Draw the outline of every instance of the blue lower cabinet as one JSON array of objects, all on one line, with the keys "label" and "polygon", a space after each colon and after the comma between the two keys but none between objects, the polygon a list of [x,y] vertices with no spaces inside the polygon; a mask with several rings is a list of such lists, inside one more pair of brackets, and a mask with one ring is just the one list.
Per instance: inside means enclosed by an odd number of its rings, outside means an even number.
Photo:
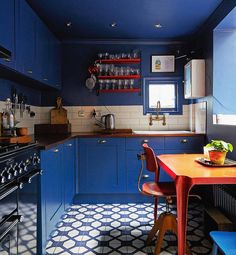
[{"label": "blue lower cabinet", "polygon": [[64,184],[64,209],[65,209],[73,202],[73,198],[75,194],[75,140],[71,140],[63,144],[63,159],[64,177],[65,175]]},{"label": "blue lower cabinet", "polygon": [[100,194],[121,193],[126,192],[125,173],[125,138],[86,138],[80,139],[79,146],[79,194]]},{"label": "blue lower cabinet", "polygon": [[46,243],[52,231],[55,227],[61,216],[64,210],[64,177],[62,163],[63,145],[59,145],[51,149],[43,151],[41,151],[41,167],[44,171],[42,176],[41,183],[41,204],[42,238],[42,246],[43,254],[45,253],[45,249]]}]

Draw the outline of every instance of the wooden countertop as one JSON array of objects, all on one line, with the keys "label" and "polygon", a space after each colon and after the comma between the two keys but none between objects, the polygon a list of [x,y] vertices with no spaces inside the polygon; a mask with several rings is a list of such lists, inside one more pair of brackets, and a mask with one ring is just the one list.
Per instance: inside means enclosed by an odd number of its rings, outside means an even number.
[{"label": "wooden countertop", "polygon": [[35,135],[35,140],[38,141],[40,149],[49,149],[60,144],[65,142],[73,138],[97,138],[95,137],[102,138],[104,137],[109,138],[123,138],[144,137],[173,137],[180,136],[178,137],[195,136],[204,136],[204,134],[194,133],[179,133],[172,134],[174,133],[166,134],[144,134],[126,133],[106,134],[99,132],[75,132],[70,134],[64,135],[63,134],[57,135]]}]

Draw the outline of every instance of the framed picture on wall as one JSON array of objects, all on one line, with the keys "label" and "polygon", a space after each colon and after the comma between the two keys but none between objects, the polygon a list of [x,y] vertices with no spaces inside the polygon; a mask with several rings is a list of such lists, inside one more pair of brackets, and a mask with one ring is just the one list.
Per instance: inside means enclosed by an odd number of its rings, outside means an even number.
[{"label": "framed picture on wall", "polygon": [[151,55],[151,71],[152,73],[159,72],[175,72],[175,56],[173,55]]}]

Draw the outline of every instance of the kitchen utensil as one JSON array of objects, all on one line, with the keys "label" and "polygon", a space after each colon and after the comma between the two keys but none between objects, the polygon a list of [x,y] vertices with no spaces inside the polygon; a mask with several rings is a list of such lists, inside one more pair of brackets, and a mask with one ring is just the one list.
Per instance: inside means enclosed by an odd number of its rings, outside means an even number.
[{"label": "kitchen utensil", "polygon": [[95,75],[91,74],[91,77],[87,78],[86,81],[86,86],[91,92],[93,88],[94,88],[96,84],[96,79]]},{"label": "kitchen utensil", "polygon": [[101,117],[101,121],[104,125],[105,129],[111,130],[115,129],[115,118],[114,114],[106,114],[108,115],[104,115]]},{"label": "kitchen utensil", "polygon": [[51,118],[51,124],[66,124],[68,123],[67,114],[67,110],[62,107],[62,99],[61,97],[57,97],[57,101],[56,102],[57,106],[51,110],[50,114]]}]

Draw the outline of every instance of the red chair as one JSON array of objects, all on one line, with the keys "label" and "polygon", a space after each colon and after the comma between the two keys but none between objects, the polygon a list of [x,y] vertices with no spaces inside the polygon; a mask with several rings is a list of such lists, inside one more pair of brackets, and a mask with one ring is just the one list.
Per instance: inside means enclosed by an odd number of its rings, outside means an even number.
[{"label": "red chair", "polygon": [[[139,156],[142,162],[142,165],[138,179],[138,188],[141,193],[145,195],[154,196],[154,225],[148,236],[147,241],[148,246],[158,231],[157,241],[155,248],[155,255],[159,255],[161,248],[161,244],[163,240],[164,236],[167,231],[170,231],[177,235],[177,223],[176,216],[170,212],[169,206],[172,201],[172,198],[176,196],[176,191],[175,186],[173,182],[159,182],[159,177],[160,173],[159,166],[157,162],[156,156],[153,150],[145,143],[143,145],[144,153]],[[144,167],[144,160],[146,163],[146,169],[151,172],[155,173],[155,180],[152,182],[148,182],[144,183],[141,188],[141,181],[143,173]],[[165,198],[166,202],[166,211],[161,214],[157,220],[157,216],[158,198],[162,198],[160,197]],[[186,253],[191,254],[189,247],[186,244]]]}]

